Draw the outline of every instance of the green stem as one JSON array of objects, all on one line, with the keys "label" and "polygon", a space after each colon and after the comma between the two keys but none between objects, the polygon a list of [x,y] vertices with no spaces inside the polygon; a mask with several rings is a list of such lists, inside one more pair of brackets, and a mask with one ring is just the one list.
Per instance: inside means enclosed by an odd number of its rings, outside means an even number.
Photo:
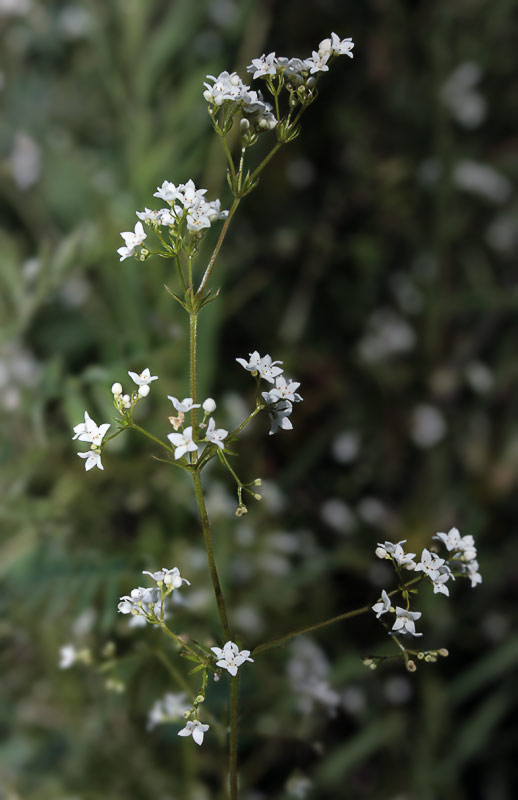
[{"label": "green stem", "polygon": [[230,800],[238,800],[238,703],[239,681],[238,675],[230,678],[231,688],[230,711],[230,730],[229,753],[230,791]]},{"label": "green stem", "polygon": [[206,269],[201,282],[197,291],[197,296],[202,297],[211,274],[213,267],[222,245],[228,229],[231,220],[240,202],[241,198],[235,197],[224,224],[208,265]]},{"label": "green stem", "polygon": [[232,179],[235,180],[236,174],[232,156],[225,136],[221,135],[223,145],[228,161]]},{"label": "green stem", "polygon": [[184,649],[197,658],[199,658],[199,654],[194,650],[177,635],[172,631],[162,622],[160,625],[160,629],[174,641]]},{"label": "green stem", "polygon": [[232,639],[223,595],[219,579],[213,551],[212,544],[210,525],[206,508],[200,476],[198,470],[193,470],[192,475],[195,493],[201,519],[205,545],[209,567],[210,574],[218,609],[221,626],[227,641]]},{"label": "green stem", "polygon": [[254,170],[249,179],[250,183],[254,181],[255,179],[269,162],[280,148],[283,144],[283,142],[277,142],[272,149],[263,160],[255,170]]},{"label": "green stem", "polygon": [[169,446],[159,439],[132,421],[131,422],[128,427],[135,430],[144,435],[163,448],[174,455],[174,448]]},{"label": "green stem", "polygon": [[181,266],[179,255],[177,254],[175,257],[176,264],[179,278],[181,286],[184,292],[188,289],[187,288]]},{"label": "green stem", "polygon": [[[189,316],[189,342],[190,364],[190,395],[194,404],[196,404],[197,398],[197,328],[198,312],[191,312]],[[193,408],[191,412],[191,419],[193,431],[193,438],[197,439],[197,409]],[[192,453],[192,463],[196,463],[196,453]]]},{"label": "green stem", "polygon": [[[361,615],[370,611],[373,605],[369,604],[359,608],[343,613],[321,622],[295,630],[271,641],[260,645],[253,650],[253,655],[257,655],[282,645],[287,641],[296,636],[311,632],[338,622]],[[423,577],[419,576],[410,581],[402,587],[399,587],[387,593],[389,597],[401,592],[404,589],[421,581]]]},{"label": "green stem", "polygon": [[228,442],[235,436],[241,432],[258,413],[266,407],[265,405],[261,404],[256,407],[253,412],[251,412],[248,416],[235,430],[230,433],[228,437]]}]

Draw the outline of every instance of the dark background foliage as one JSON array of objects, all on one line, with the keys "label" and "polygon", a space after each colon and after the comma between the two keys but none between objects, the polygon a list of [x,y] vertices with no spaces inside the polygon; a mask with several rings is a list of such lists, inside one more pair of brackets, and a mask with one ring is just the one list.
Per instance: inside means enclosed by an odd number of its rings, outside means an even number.
[{"label": "dark background foliage", "polygon": [[[509,800],[517,795],[511,767],[518,734],[513,709],[518,647],[511,614],[517,554],[516,291],[516,4],[513,0],[325,1],[141,0],[58,2],[0,0],[0,404],[2,408],[1,617],[0,794],[8,800],[116,800],[216,797],[222,764],[214,736],[200,748],[177,737],[175,724],[145,731],[151,703],[174,686],[159,657],[165,645],[155,631],[131,632],[115,610],[118,597],[139,582],[139,570],[177,564],[192,582],[186,605],[177,609],[178,629],[218,642],[218,627],[188,483],[154,460],[148,445],[129,434],[106,451],[104,473],[85,474],[69,435],[87,407],[95,420],[112,420],[110,384],[148,365],[160,378],[146,404],[145,424],[163,438],[169,409],[165,394],[187,395],[185,321],[162,287],[173,280],[168,262],[118,262],[119,231],[129,229],[161,180],[186,181],[190,176],[229,206],[220,144],[211,132],[201,89],[205,74],[240,70],[261,52],[306,56],[332,30],[356,41],[355,58],[336,61],[305,121],[301,137],[282,151],[238,212],[216,273],[223,297],[201,317],[201,393],[216,396],[222,420],[231,421],[250,398],[250,381],[233,360],[257,348],[281,360],[301,384],[305,402],[295,410],[293,433],[269,437],[263,420],[241,441],[241,475],[265,478],[264,499],[236,522],[232,484],[217,467],[206,477],[217,555],[236,627],[247,646],[376,599],[391,576],[373,556],[377,540],[406,538],[413,552],[453,525],[476,537],[484,583],[475,590],[457,584],[450,598],[420,594],[426,644],[449,648],[450,656],[409,676],[398,662],[372,673],[362,665],[361,655],[387,650],[384,633],[372,615],[329,628],[247,665],[242,684],[242,783],[248,799],[299,797],[405,800]],[[59,649],[66,641],[92,648],[95,665],[59,671]],[[293,685],[293,665],[305,663],[331,694],[319,700]],[[211,710],[225,718],[225,680],[208,691]],[[111,672],[101,652],[112,641],[119,660]],[[123,694],[110,690],[107,677],[125,684]]]}]

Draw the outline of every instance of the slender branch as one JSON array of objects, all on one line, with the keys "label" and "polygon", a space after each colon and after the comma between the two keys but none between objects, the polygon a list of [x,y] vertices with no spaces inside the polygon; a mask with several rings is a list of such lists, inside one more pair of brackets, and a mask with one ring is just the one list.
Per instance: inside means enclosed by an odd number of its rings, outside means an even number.
[{"label": "slender branch", "polygon": [[184,649],[188,651],[192,655],[199,658],[199,654],[185,642],[176,634],[168,628],[164,622],[160,622],[160,629],[174,641]]},{"label": "slender branch", "polygon": [[262,644],[255,648],[252,652],[254,656],[270,650],[282,645],[288,640],[297,636],[317,630],[340,621],[354,617],[366,613],[372,608],[370,604],[336,616],[322,622],[300,628],[266,643]]},{"label": "slender branch", "polygon": [[184,277],[182,269],[179,255],[177,254],[175,258],[177,269],[178,274],[181,286],[184,292],[188,289],[187,288]]},{"label": "slender branch", "polygon": [[227,158],[232,178],[235,179],[236,175],[235,168],[232,156],[225,136],[222,135],[221,137],[223,145]]},{"label": "slender branch", "polygon": [[230,730],[229,753],[230,791],[230,800],[238,800],[238,705],[239,679],[238,674],[234,677],[231,677],[230,682],[231,695],[230,704]]},{"label": "slender branch", "polygon": [[[364,614],[371,610],[372,604],[368,604],[359,608],[343,613],[321,622],[312,625],[297,629],[271,641],[260,645],[253,650],[253,655],[257,655],[282,645],[287,641],[296,636],[311,632],[338,622]],[[422,580],[422,576],[418,576],[402,586],[387,593],[389,597],[394,595],[415,584]]]},{"label": "slender branch", "polygon": [[241,198],[235,197],[224,224],[208,265],[206,269],[201,282],[197,291],[197,296],[201,297],[206,287],[212,271],[213,267],[222,245],[228,229],[231,220],[240,202]]},{"label": "slender branch", "polygon": [[192,476],[196,498],[200,514],[210,574],[218,609],[221,626],[227,641],[232,639],[231,633],[228,621],[227,613],[216,565],[212,545],[210,525],[204,499],[200,476],[198,470],[193,470]]},{"label": "slender branch", "polygon": [[174,448],[171,447],[132,421],[128,426],[130,429],[134,429],[165,449],[170,453],[174,455]]},{"label": "slender branch", "polygon": [[253,172],[248,180],[251,182],[256,178],[273,157],[283,144],[283,142],[277,142],[272,149],[258,166]]},{"label": "slender branch", "polygon": [[258,413],[266,407],[264,404],[261,404],[256,407],[253,412],[251,412],[248,416],[235,430],[230,433],[228,437],[228,442],[235,436],[241,432]]}]

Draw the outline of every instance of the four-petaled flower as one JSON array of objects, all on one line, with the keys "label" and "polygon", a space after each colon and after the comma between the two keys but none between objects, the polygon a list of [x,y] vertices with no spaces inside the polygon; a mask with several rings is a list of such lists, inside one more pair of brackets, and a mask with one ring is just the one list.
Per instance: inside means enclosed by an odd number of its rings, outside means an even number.
[{"label": "four-petaled flower", "polygon": [[216,429],[215,424],[215,420],[211,417],[209,421],[208,426],[206,432],[206,438],[213,444],[214,444],[221,449],[225,449],[224,448],[223,440],[228,436],[228,431],[224,429]]},{"label": "four-petaled flower", "polygon": [[153,381],[158,379],[158,376],[150,376],[150,371],[147,367],[139,374],[128,370],[128,374],[133,381],[140,387],[149,385]]},{"label": "four-petaled flower", "polygon": [[88,471],[95,467],[101,470],[104,470],[101,459],[101,453],[97,450],[93,450],[86,452],[78,452],[77,455],[82,458],[86,459],[85,464],[85,470]]},{"label": "four-petaled flower", "polygon": [[180,413],[186,413],[190,411],[195,408],[200,408],[200,404],[194,404],[192,398],[185,398],[180,402],[176,397],[168,396],[168,398],[172,403],[175,409]]},{"label": "four-petaled flower", "polygon": [[430,552],[427,548],[424,548],[421,556],[421,560],[415,567],[416,572],[421,571],[433,581],[437,579],[441,573],[440,569],[445,564],[445,560],[441,558],[434,553]]},{"label": "four-petaled flower", "polygon": [[238,668],[246,661],[254,662],[250,655],[250,650],[245,650],[239,651],[238,645],[231,641],[228,641],[223,648],[215,647],[211,648],[218,660],[216,665],[225,669],[233,676],[237,675]]},{"label": "four-petaled flower", "polygon": [[183,433],[174,433],[168,434],[168,438],[175,448],[175,452],[174,456],[176,460],[182,457],[187,452],[193,452],[198,450],[198,445],[192,440],[193,432],[192,425],[184,429]]},{"label": "four-petaled flower", "polygon": [[421,612],[413,612],[402,608],[397,605],[395,609],[396,613],[396,619],[391,630],[395,632],[408,633],[414,636],[422,636],[422,633],[417,633],[415,627],[415,620],[418,620],[421,616]]},{"label": "four-petaled flower", "polygon": [[385,590],[382,590],[381,597],[381,601],[373,605],[372,609],[375,613],[377,618],[379,619],[381,615],[390,611],[391,607],[391,602],[389,597]]},{"label": "four-petaled flower", "polygon": [[110,423],[106,423],[99,426],[90,418],[87,411],[85,410],[84,423],[80,423],[73,428],[75,435],[71,438],[81,441],[88,442],[98,447],[100,446],[107,431],[110,427]]},{"label": "four-petaled flower", "polygon": [[122,232],[121,235],[125,242],[125,246],[119,248],[117,252],[120,256],[120,262],[133,255],[135,248],[143,243],[147,236],[141,221],[138,221],[135,226],[134,232],[130,231]]},{"label": "four-petaled flower", "polygon": [[202,744],[205,732],[209,729],[209,725],[201,723],[199,720],[193,720],[187,722],[185,727],[177,733],[178,735],[184,737],[192,735],[193,740],[199,745]]},{"label": "four-petaled flower", "polygon": [[302,396],[295,391],[300,385],[300,383],[287,380],[283,375],[276,377],[275,384],[275,388],[271,389],[268,396],[273,400],[287,400],[293,402],[302,402]]},{"label": "four-petaled flower", "polygon": [[163,568],[163,569],[155,572],[143,571],[143,574],[148,575],[159,584],[164,583],[167,587],[180,588],[184,583],[190,586],[190,582],[186,579],[181,577],[178,567],[174,567],[170,569]]}]

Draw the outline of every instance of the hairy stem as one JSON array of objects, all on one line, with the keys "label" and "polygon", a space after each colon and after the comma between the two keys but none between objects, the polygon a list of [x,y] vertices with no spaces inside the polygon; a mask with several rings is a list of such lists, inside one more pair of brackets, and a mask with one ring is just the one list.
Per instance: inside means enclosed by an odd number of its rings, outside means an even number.
[{"label": "hairy stem", "polygon": [[[189,348],[190,364],[189,368],[190,382],[190,395],[194,404],[196,404],[197,396],[197,328],[198,312],[191,312],[189,315]],[[193,438],[196,439],[197,433],[197,409],[193,408],[191,412],[191,417],[193,432]],[[196,453],[192,453],[192,463],[196,462]]]}]

